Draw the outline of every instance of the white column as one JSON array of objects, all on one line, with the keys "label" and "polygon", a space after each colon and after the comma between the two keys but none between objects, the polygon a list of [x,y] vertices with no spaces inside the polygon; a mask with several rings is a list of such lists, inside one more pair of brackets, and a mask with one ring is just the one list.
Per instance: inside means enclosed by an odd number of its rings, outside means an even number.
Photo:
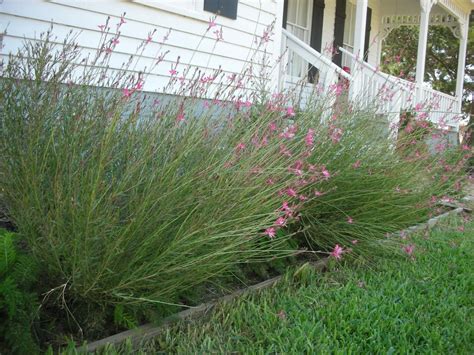
[{"label": "white column", "polygon": [[284,50],[283,47],[284,42],[282,37],[283,19],[284,4],[284,0],[272,0],[275,4],[276,11],[276,15],[275,22],[273,30],[274,34],[273,39],[273,48],[272,59],[273,63],[271,63],[274,67],[271,78],[271,89],[279,92],[283,89],[282,85],[284,78],[285,73],[284,70],[285,66],[283,62],[278,63],[279,60],[283,61],[285,58],[280,58]]},{"label": "white column", "polygon": [[357,0],[356,9],[356,14],[354,36],[354,50],[353,54],[362,61],[364,56],[364,51],[366,27],[367,14],[368,0]]},{"label": "white column", "polygon": [[429,22],[429,18],[432,5],[434,4],[434,0],[420,0],[421,13],[420,22],[419,34],[418,49],[417,57],[416,76],[416,82],[417,86],[421,86],[424,82],[425,66],[426,58],[427,42]]},{"label": "white column", "polygon": [[458,58],[457,78],[456,83],[456,96],[458,100],[458,108],[460,113],[462,106],[462,98],[465,70],[466,53],[467,49],[468,31],[469,26],[468,25],[469,17],[466,17],[464,20],[458,19],[460,23],[460,42]]},{"label": "white column", "polygon": [[[363,61],[364,53],[364,49],[365,35],[367,12],[368,0],[357,0],[356,9],[356,13],[354,35],[354,48],[353,53],[357,60]],[[362,92],[363,90],[361,77],[362,67],[355,61],[352,66],[352,73],[354,80],[350,83],[349,92],[349,96],[351,100],[355,102],[358,101],[359,96],[362,97]]]}]

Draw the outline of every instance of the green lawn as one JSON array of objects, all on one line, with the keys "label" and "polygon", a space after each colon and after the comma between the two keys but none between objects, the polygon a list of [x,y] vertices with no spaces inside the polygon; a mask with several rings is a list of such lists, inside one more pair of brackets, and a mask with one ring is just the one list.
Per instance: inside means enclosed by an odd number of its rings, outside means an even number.
[{"label": "green lawn", "polygon": [[278,353],[404,354],[409,353],[472,354],[474,347],[474,223],[464,224],[462,219],[458,218],[444,223],[443,227],[432,231],[429,237],[422,233],[407,239],[405,243],[416,245],[412,256],[404,255],[361,265],[339,263],[331,265],[331,270],[323,274],[311,271],[303,277],[295,277],[292,271],[286,279],[274,287],[221,306],[207,319],[179,324],[142,348],[142,353],[224,353],[235,352],[249,354]]},{"label": "green lawn", "polygon": [[456,220],[435,231],[426,240],[421,234],[406,242],[415,244],[414,258],[406,257],[380,261],[370,266],[339,265],[329,272],[322,275],[314,272],[302,282],[287,281],[273,288],[228,304],[218,309],[210,319],[180,325],[170,330],[155,343],[155,347],[170,353],[236,352],[243,353],[300,353],[307,352],[336,353],[418,353],[471,354],[474,350],[474,223],[466,224],[464,234],[457,229],[462,225],[462,220]]}]

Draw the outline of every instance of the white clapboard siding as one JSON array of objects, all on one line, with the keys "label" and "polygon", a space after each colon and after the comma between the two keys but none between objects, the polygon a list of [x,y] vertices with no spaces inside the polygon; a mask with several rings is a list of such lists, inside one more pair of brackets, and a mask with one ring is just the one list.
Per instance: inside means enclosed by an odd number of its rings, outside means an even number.
[{"label": "white clapboard siding", "polygon": [[[145,67],[149,68],[162,51],[170,51],[162,62],[147,79],[145,90],[158,91],[169,81],[169,71],[179,57],[178,72],[184,70],[185,66],[198,67],[207,72],[220,68],[226,73],[239,73],[253,61],[254,66],[258,66],[263,56],[263,50],[256,52],[255,36],[261,36],[275,18],[277,6],[274,0],[240,0],[238,7],[238,19],[234,20],[221,17],[216,20],[219,29],[222,25],[224,40],[216,42],[214,31],[215,27],[206,33],[211,12],[191,10],[188,17],[184,8],[182,14],[166,11],[153,5],[153,1],[128,0],[124,1],[103,0],[91,1],[57,0],[4,0],[0,4],[0,30],[8,29],[3,39],[2,58],[20,47],[23,41],[38,38],[39,34],[47,30],[52,23],[59,44],[72,28],[76,33],[80,32],[78,42],[83,51],[83,55],[90,54],[97,48],[101,35],[98,25],[105,23],[107,16],[111,17],[109,24],[113,31],[122,13],[126,12],[126,23],[121,28],[120,42],[116,47],[109,63],[110,67],[117,69],[135,52],[138,45],[146,38],[148,33],[156,29],[153,41],[146,48],[139,63],[135,68],[138,72]],[[269,41],[266,46],[266,52],[270,59],[275,51],[280,52],[279,44]],[[159,43],[171,27],[172,30],[164,46]],[[198,11],[199,17],[192,17]]]}]

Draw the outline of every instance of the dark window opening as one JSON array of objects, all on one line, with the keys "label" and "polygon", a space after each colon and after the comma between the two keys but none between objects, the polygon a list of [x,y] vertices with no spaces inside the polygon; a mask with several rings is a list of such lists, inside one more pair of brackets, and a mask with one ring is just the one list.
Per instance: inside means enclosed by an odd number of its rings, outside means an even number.
[{"label": "dark window opening", "polygon": [[204,11],[211,12],[220,16],[226,17],[232,19],[237,19],[237,14],[238,0],[204,0]]}]

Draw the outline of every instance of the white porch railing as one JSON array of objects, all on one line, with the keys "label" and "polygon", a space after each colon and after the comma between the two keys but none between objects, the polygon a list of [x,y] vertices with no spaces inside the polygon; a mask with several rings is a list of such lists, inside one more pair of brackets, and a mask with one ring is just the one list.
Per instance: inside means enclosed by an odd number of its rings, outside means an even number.
[{"label": "white porch railing", "polygon": [[[294,88],[303,82],[299,94],[302,106],[316,88],[322,92],[326,92],[343,78],[349,83],[350,95],[353,104],[357,104],[361,107],[371,107],[376,109],[377,113],[387,115],[392,123],[398,123],[402,111],[414,110],[418,105],[421,110],[427,112],[429,118],[432,122],[442,126],[449,126],[457,130],[459,126],[461,115],[459,111],[459,99],[432,89],[423,85],[419,86],[412,82],[381,72],[366,62],[360,60],[347,50],[343,48],[338,48],[350,63],[351,73],[347,73],[330,60],[288,31],[283,28],[282,37],[282,45],[285,56],[282,60],[280,88]],[[305,82],[309,68],[308,63],[317,69],[317,75],[311,83]],[[297,65],[304,74],[294,77],[291,65]]]},{"label": "white porch railing", "polygon": [[458,111],[458,98],[432,89],[424,85],[419,86],[412,82],[381,72],[369,64],[356,58],[353,54],[343,48],[339,48],[344,54],[353,61],[351,65],[353,80],[351,84],[353,89],[352,96],[354,99],[367,105],[375,105],[379,113],[392,114],[398,116],[401,110],[413,110],[417,105],[421,105],[421,110],[426,111],[430,120],[434,123],[441,125],[446,125],[458,129],[461,114]]}]

